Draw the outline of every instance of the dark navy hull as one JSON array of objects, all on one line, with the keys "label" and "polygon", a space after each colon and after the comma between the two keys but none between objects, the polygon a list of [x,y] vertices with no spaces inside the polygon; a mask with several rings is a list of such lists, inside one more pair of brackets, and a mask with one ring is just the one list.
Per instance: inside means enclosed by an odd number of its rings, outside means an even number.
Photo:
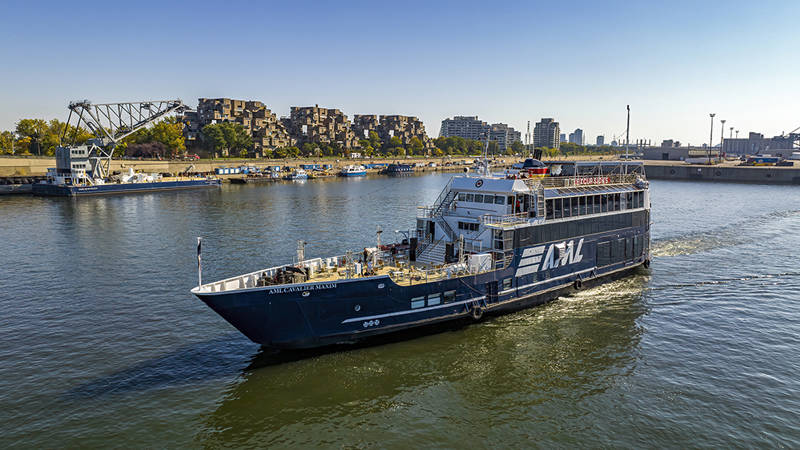
[{"label": "dark navy hull", "polygon": [[[502,314],[541,304],[567,293],[626,275],[636,268],[649,262],[648,242],[649,224],[612,232],[572,238],[576,252],[555,266],[544,264],[551,247],[559,242],[543,243],[517,249],[509,267],[479,274],[410,286],[396,284],[387,276],[343,280],[332,283],[314,283],[255,288],[215,293],[196,293],[205,303],[254,342],[274,348],[308,348],[356,341],[388,333],[457,321],[481,319],[485,315]],[[613,241],[621,244],[606,255],[598,255]]]},{"label": "dark navy hull", "polygon": [[168,190],[176,190],[221,187],[221,180],[213,179],[199,179],[195,180],[169,181],[146,183],[107,184],[92,186],[82,186],[60,185],[40,183],[32,185],[32,191],[34,195],[46,196],[79,196],[102,195],[149,192]]}]

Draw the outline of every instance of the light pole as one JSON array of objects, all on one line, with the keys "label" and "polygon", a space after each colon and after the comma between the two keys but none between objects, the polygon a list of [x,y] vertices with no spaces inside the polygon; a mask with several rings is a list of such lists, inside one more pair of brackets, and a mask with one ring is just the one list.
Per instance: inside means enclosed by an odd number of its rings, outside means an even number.
[{"label": "light pole", "polygon": [[730,133],[729,138],[733,139],[733,135],[734,127],[730,127]]},{"label": "light pole", "polygon": [[721,122],[720,141],[720,147],[719,152],[718,154],[720,158],[722,157],[724,140],[724,128],[726,120],[722,119],[719,121]]},{"label": "light pole", "polygon": [[736,136],[737,140],[738,138],[739,130],[735,130]]},{"label": "light pole", "polygon": [[629,157],[629,138],[630,116],[630,107],[631,106],[627,105],[627,115],[626,136],[626,142],[625,146],[626,154],[626,161]]},{"label": "light pole", "polygon": [[710,166],[711,162],[710,155],[712,144],[713,146],[713,118],[715,117],[715,113],[710,113],[711,122],[710,123],[710,134],[709,145],[707,151],[707,157],[708,163]]}]

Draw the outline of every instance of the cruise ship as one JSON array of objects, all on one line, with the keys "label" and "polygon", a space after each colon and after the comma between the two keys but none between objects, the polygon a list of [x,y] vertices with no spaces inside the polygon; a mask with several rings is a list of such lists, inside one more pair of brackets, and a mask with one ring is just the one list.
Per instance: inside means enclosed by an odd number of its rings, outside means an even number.
[{"label": "cruise ship", "polygon": [[414,232],[401,242],[382,245],[377,231],[373,246],[333,257],[306,258],[303,243],[299,240],[296,261],[205,284],[201,282],[190,291],[248,338],[262,346],[276,348],[308,348],[359,341],[374,336],[457,321],[479,321],[487,317],[541,304],[566,294],[627,275],[650,262],[650,208],[649,185],[641,162],[535,162],[518,170],[492,175],[486,165],[477,172],[451,177],[432,206],[419,207]]}]

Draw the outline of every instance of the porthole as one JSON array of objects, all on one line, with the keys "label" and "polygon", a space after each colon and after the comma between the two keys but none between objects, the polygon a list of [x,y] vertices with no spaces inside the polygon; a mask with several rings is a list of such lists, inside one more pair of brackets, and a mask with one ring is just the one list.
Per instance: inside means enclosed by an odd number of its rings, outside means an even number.
[{"label": "porthole", "polygon": [[358,304],[356,304],[354,308],[355,311],[358,312],[361,310],[361,306]]}]

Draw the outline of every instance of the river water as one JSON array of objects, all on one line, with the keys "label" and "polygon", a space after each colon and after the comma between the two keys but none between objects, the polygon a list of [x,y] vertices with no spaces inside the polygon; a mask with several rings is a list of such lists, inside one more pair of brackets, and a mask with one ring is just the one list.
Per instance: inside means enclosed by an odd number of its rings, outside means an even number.
[{"label": "river water", "polygon": [[796,187],[652,181],[654,263],[649,271],[526,311],[416,339],[331,352],[271,353],[250,342],[188,292],[196,282],[195,236],[204,236],[204,277],[208,281],[291,261],[298,238],[306,239],[308,256],[334,255],[373,243],[376,224],[384,227],[383,242],[395,238],[394,230],[414,227],[415,205],[433,202],[450,175],[296,182],[257,186],[225,186],[220,190],[73,199],[0,197],[0,447],[408,447],[620,446],[624,447],[773,446],[800,447],[800,270],[796,262],[800,231],[800,191]]}]

